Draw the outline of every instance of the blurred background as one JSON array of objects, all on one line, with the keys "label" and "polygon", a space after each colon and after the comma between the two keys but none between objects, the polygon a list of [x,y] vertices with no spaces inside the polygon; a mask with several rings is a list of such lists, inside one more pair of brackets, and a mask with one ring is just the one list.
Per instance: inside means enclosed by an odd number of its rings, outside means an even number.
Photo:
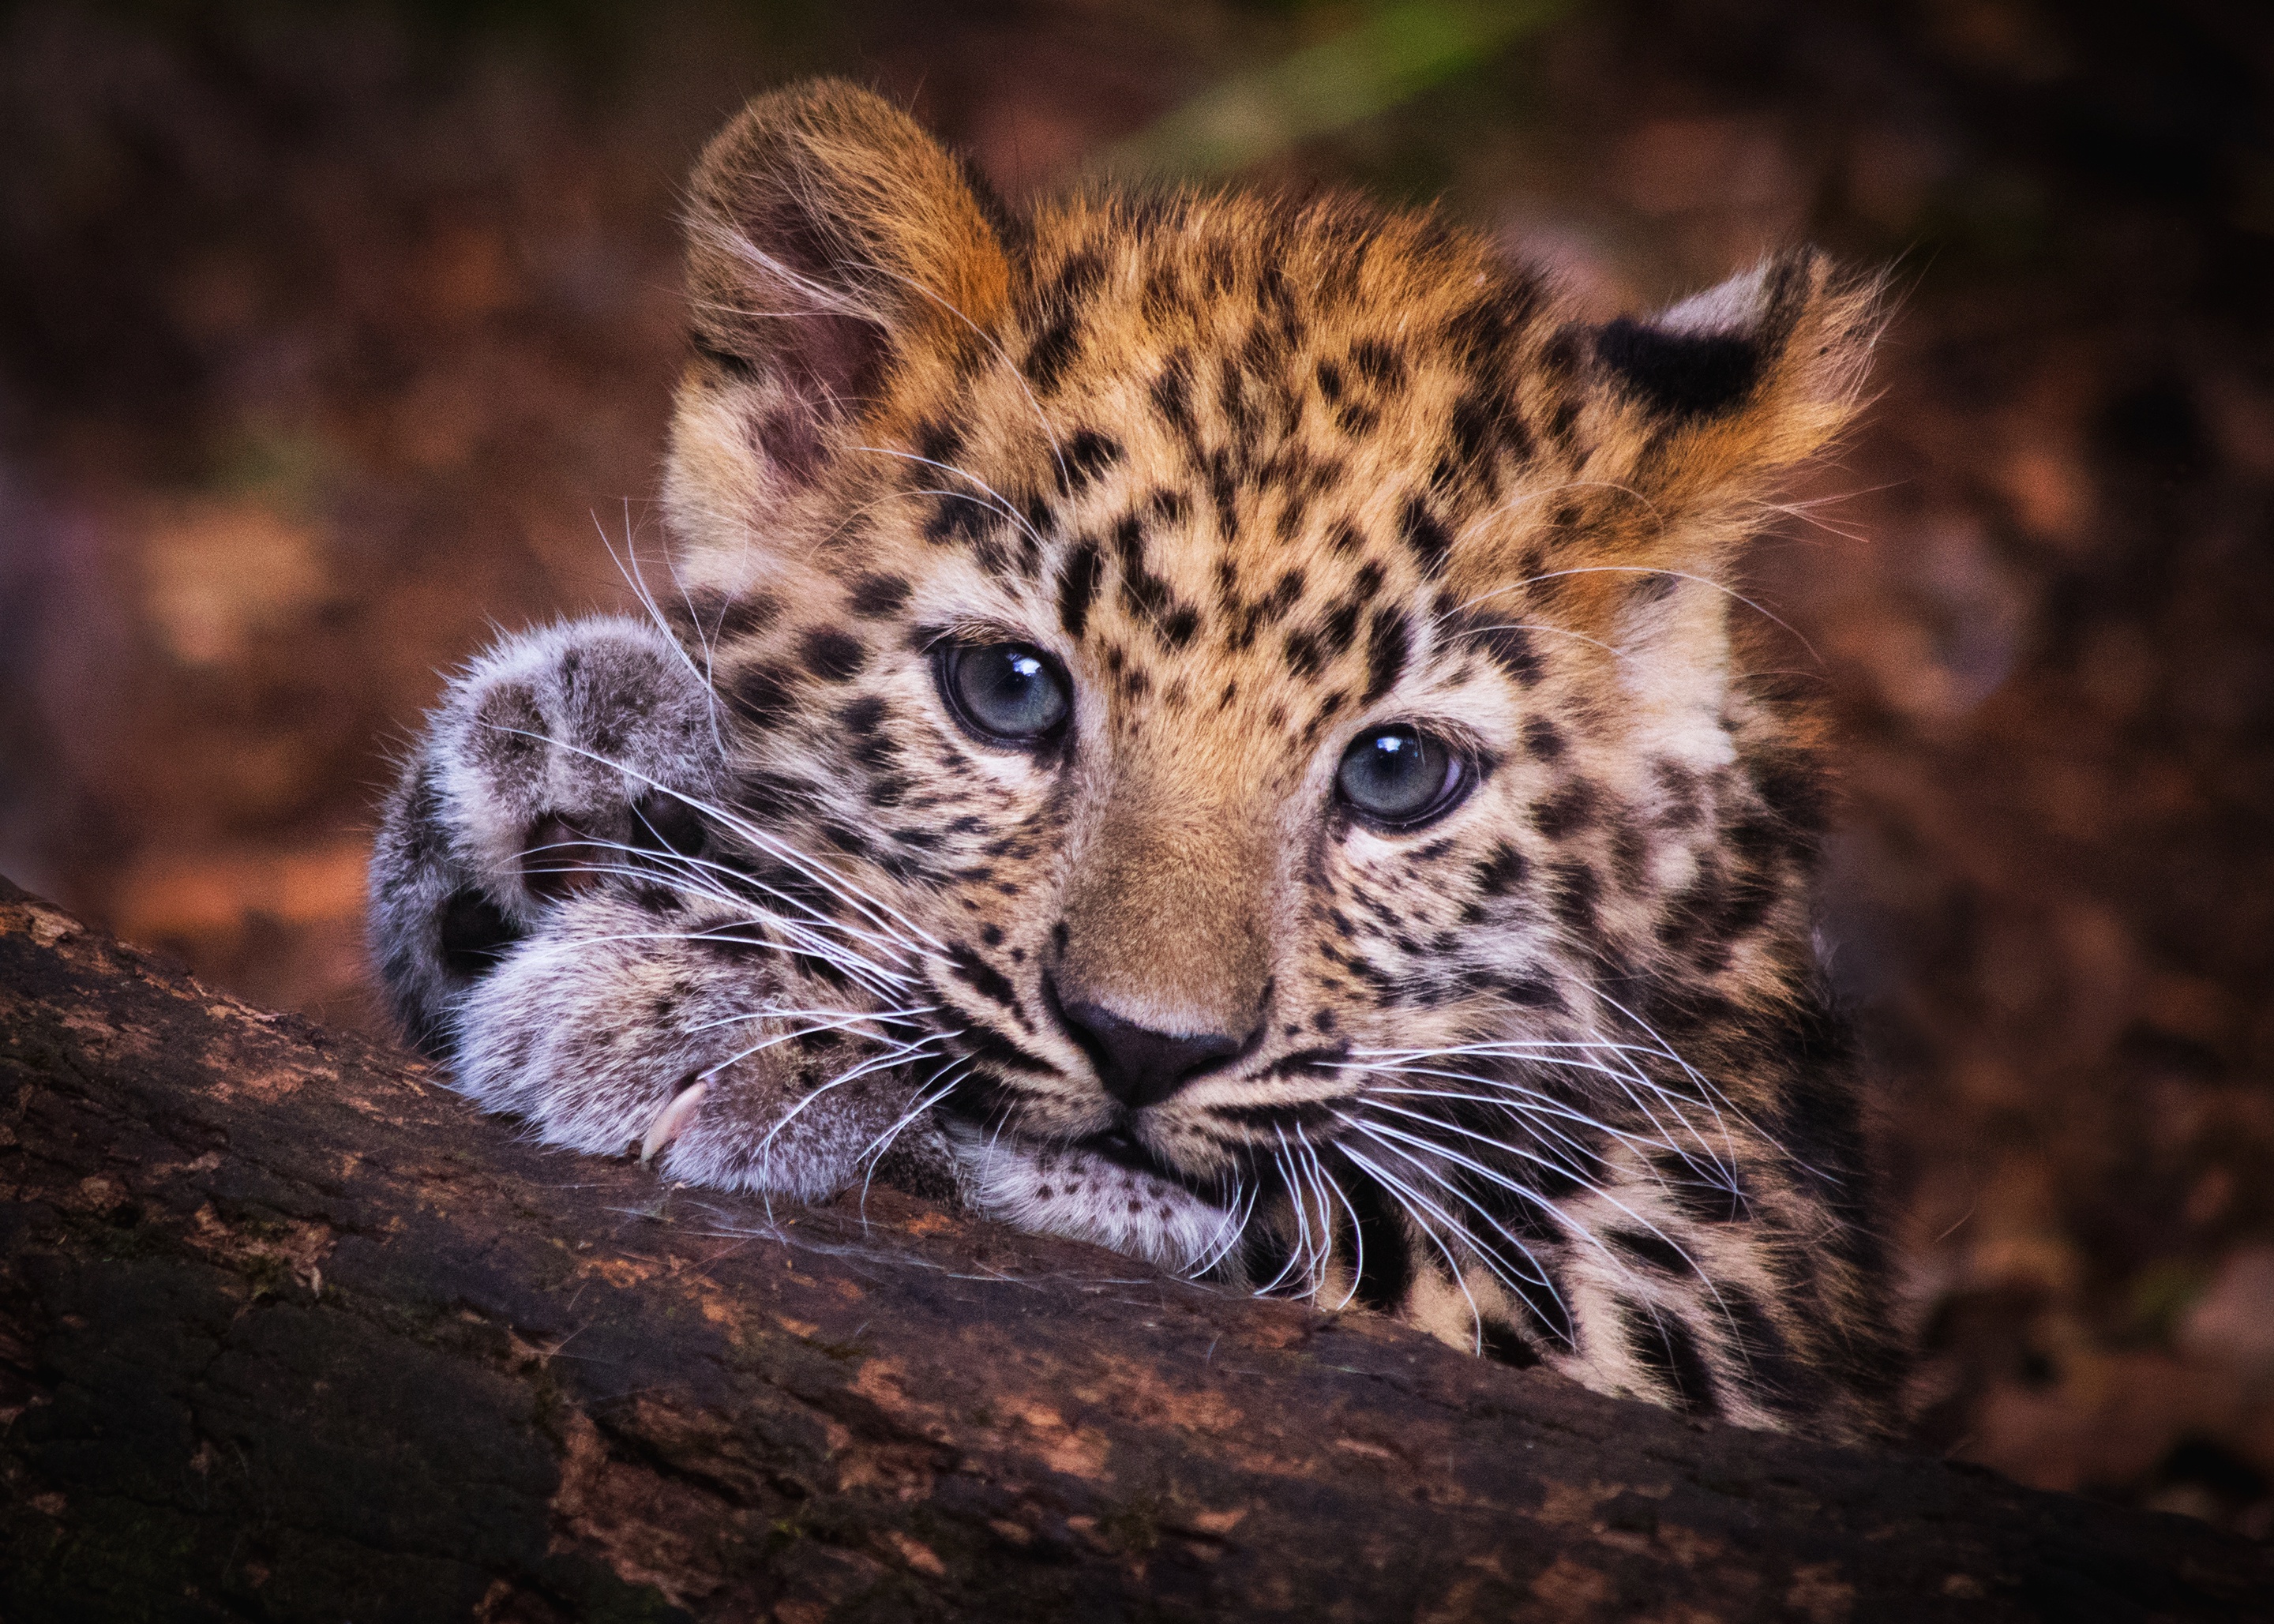
[{"label": "blurred background", "polygon": [[1807,638],[1791,657],[1837,718],[1849,800],[1826,897],[1836,974],[1871,1018],[1905,1300],[1930,1356],[1915,1395],[1919,1443],[2022,1478],[2274,1534],[2274,27],[2255,3],[2097,5],[2073,0],[1502,0],[759,4],[0,4],[0,870],[254,1001],[376,1026],[359,941],[361,873],[376,796],[445,669],[502,627],[628,602],[609,550],[659,551],[650,501],[681,337],[674,189],[702,139],[750,92],[818,70],[871,81],[961,145],[1015,198],[1089,170],[1356,185],[1396,200],[1432,199],[1564,276],[1601,311],[1666,302],[1797,236],[1893,272],[1901,297],[1867,424],[1762,538],[1754,590]]}]

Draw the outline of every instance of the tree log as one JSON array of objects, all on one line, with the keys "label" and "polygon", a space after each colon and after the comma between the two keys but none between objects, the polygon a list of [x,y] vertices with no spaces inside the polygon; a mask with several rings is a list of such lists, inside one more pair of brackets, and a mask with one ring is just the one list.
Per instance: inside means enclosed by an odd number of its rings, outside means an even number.
[{"label": "tree log", "polygon": [[2274,1565],[2264,1550],[2182,1517],[2130,1514],[1910,1455],[1850,1451],[1694,1420],[1463,1355],[1381,1319],[1214,1293],[1084,1246],[1022,1235],[881,1189],[825,1209],[783,1210],[659,1183],[638,1165],[546,1151],[471,1110],[400,1053],[238,1003],[0,883],[0,1618],[46,1620],[1840,1620],[2274,1618]]}]

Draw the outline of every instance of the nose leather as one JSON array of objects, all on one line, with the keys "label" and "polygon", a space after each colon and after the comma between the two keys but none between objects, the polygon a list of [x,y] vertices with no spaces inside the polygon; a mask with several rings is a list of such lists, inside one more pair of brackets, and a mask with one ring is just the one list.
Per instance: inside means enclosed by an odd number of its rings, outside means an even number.
[{"label": "nose leather", "polygon": [[1133,1023],[1093,1003],[1076,1002],[1063,1006],[1063,1013],[1073,1035],[1088,1055],[1107,1092],[1133,1111],[1170,1098],[1189,1079],[1239,1052],[1240,1041],[1223,1034],[1178,1034],[1156,1031]]}]

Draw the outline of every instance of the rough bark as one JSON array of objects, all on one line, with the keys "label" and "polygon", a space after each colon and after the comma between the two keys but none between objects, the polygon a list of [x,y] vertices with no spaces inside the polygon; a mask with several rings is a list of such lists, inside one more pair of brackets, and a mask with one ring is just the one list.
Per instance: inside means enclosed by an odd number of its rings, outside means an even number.
[{"label": "rough bark", "polygon": [[468,1109],[400,1055],[220,996],[0,883],[0,1618],[195,1620],[918,1619],[2195,1619],[2274,1617],[2268,1553],[2185,1519],[2120,1512],[1911,1455],[1844,1451],[1679,1417],[1460,1355],[1388,1322],[1211,1293],[1084,1247],[1021,1236],[883,1191],[827,1210],[787,1212],[659,1184],[637,1165],[545,1152]]}]

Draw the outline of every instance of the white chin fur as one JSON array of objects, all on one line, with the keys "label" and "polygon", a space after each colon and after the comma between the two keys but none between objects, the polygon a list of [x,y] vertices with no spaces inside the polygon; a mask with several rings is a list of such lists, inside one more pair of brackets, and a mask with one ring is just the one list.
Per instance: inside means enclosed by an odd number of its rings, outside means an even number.
[{"label": "white chin fur", "polygon": [[1236,1215],[1201,1199],[1179,1185],[1078,1148],[1015,1142],[959,1126],[949,1130],[969,1200],[983,1214],[1020,1229],[1087,1241],[1178,1273],[1191,1273],[1216,1262],[1232,1243]]}]

